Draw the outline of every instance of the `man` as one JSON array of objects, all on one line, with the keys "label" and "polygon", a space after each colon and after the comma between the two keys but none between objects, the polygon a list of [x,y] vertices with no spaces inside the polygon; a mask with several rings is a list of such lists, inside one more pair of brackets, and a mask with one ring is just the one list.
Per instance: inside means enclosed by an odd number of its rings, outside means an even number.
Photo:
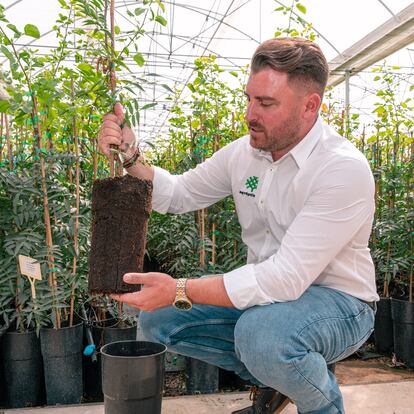
[{"label": "man", "polygon": [[[367,246],[374,213],[374,183],[367,161],[355,147],[323,123],[318,115],[328,75],[328,65],[319,47],[310,41],[298,38],[279,38],[269,40],[260,45],[252,58],[251,73],[246,87],[247,107],[245,118],[251,134],[229,144],[193,170],[176,177],[161,169],[141,163],[137,153],[129,146],[126,165],[128,174],[154,181],[153,208],[159,212],[182,213],[206,207],[232,194],[234,198],[245,244],[249,247],[247,265],[225,274],[184,281],[161,273],[125,274],[124,281],[144,285],[140,292],[114,296],[119,300],[143,310],[140,316],[141,327],[148,340],[164,343],[172,351],[199,359],[234,372],[256,385],[252,406],[236,412],[241,413],[277,413],[286,403],[287,397],[296,404],[299,413],[326,414],[344,412],[342,397],[334,376],[327,366],[351,354],[363,344],[373,331],[376,291],[373,263]],[[129,128],[120,128],[123,118],[122,109],[117,104],[114,114],[105,116],[100,135],[100,148],[108,156],[110,143],[126,149],[135,137]]]}]

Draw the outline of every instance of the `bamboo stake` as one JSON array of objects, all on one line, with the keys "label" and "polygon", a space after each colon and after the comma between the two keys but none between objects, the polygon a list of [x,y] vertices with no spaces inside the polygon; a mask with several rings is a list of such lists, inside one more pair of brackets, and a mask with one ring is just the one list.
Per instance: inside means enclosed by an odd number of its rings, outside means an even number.
[{"label": "bamboo stake", "polygon": [[[413,282],[413,265],[412,261],[410,266],[409,283],[409,302],[412,303],[413,301],[413,287],[414,289]],[[407,198],[407,203],[409,207],[410,205],[410,188],[412,188],[412,186],[410,186],[410,181],[413,182],[413,168],[411,168],[411,173],[410,178],[408,181],[408,186],[406,194]],[[413,134],[412,130],[410,134],[411,136],[411,151],[409,163],[410,161],[411,165],[412,166],[413,166],[414,158],[414,145]],[[414,251],[413,248],[413,233],[412,228],[409,228],[410,234],[410,254],[412,255]]]},{"label": "bamboo stake", "polygon": [[[79,175],[80,171],[79,158],[79,144],[77,124],[76,111],[75,111],[73,119],[73,128],[72,126],[74,141],[74,149],[76,162],[75,163],[75,189],[76,195],[75,208],[74,239],[74,247],[75,255],[73,256],[72,273],[74,279],[76,278],[77,266],[77,258],[79,247],[78,237],[79,225],[80,196],[80,182]],[[73,280],[71,296],[70,303],[70,319],[69,323],[71,327],[73,324],[74,309],[75,295],[75,280]],[[72,98],[74,101],[74,82],[72,78],[71,85]]]},{"label": "bamboo stake", "polygon": [[95,136],[93,139],[93,180],[94,182],[97,178],[97,170],[98,163],[97,144],[97,139]]},{"label": "bamboo stake", "polygon": [[3,147],[2,143],[3,139],[4,119],[4,115],[6,114],[1,113],[0,116],[0,163],[2,162],[3,152]]},{"label": "bamboo stake", "polygon": [[[203,270],[205,267],[206,256],[205,247],[205,229],[206,221],[205,219],[206,209],[202,208],[200,212],[200,219],[201,217],[200,224],[200,237],[201,241],[200,262],[200,266]],[[203,124],[203,117],[201,114],[200,119],[200,131],[206,133],[205,127]],[[202,154],[201,160],[202,162],[204,161],[204,157]]]},{"label": "bamboo stake", "polygon": [[[212,226],[212,250],[211,261],[214,266],[216,263],[216,243],[217,245],[216,238],[217,226],[216,224],[215,217],[213,217]],[[220,138],[218,134],[214,134],[213,147],[213,155],[219,148],[219,138]],[[218,117],[218,113],[216,113],[216,129],[218,129],[219,125]]]},{"label": "bamboo stake", "polygon": [[[110,0],[110,18],[111,40],[111,51],[110,74],[110,87],[111,93],[113,100],[115,100],[116,94],[116,79],[115,62],[114,64],[115,56],[115,0]],[[116,176],[123,176],[123,169],[121,161],[119,157],[114,156],[112,162],[112,173]],[[123,306],[122,302],[118,302],[118,309],[119,313],[118,316],[121,321]],[[116,160],[118,161],[116,164]]]},{"label": "bamboo stake", "polygon": [[[235,114],[233,110],[232,114],[231,129],[232,135],[231,133],[233,141],[235,137]],[[237,257],[238,249],[238,244],[236,239],[234,240],[233,241],[233,257],[235,258]]]},{"label": "bamboo stake", "polygon": [[59,330],[61,327],[61,323],[60,312],[57,306],[56,299],[56,286],[57,288],[56,274],[54,270],[55,266],[55,260],[52,252],[53,246],[53,242],[50,218],[50,214],[46,180],[46,169],[44,156],[42,150],[43,146],[40,127],[38,119],[37,100],[35,96],[33,96],[33,110],[31,115],[33,127],[34,137],[37,143],[39,150],[41,173],[41,183],[43,195],[44,219],[46,234],[46,243],[48,250],[49,285],[51,289],[56,317],[56,326]]},{"label": "bamboo stake", "polygon": [[14,168],[13,158],[12,145],[10,137],[9,123],[7,114],[4,115],[5,121],[6,139],[8,155],[9,167],[10,170],[13,170]]}]

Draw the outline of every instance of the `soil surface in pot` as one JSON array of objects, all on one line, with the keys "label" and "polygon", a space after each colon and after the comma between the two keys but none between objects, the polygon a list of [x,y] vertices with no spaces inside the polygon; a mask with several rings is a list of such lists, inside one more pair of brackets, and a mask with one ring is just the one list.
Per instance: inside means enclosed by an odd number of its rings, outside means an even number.
[{"label": "soil surface in pot", "polygon": [[89,260],[89,291],[93,293],[125,293],[139,290],[139,285],[129,285],[124,283],[122,279],[124,274],[130,272],[141,272],[143,268],[148,219],[151,209],[152,182],[127,175],[126,176],[94,181],[92,196],[92,236]]}]

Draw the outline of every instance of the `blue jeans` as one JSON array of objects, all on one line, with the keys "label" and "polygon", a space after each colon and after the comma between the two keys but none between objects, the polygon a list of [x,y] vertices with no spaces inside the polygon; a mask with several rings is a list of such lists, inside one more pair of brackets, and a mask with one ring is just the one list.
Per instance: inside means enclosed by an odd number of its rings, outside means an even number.
[{"label": "blue jeans", "polygon": [[207,305],[195,305],[191,311],[179,311],[172,307],[163,308],[153,312],[140,312],[140,323],[142,331],[147,340],[165,344],[170,351],[195,358],[237,373],[242,378],[258,385],[265,385],[275,389],[288,396],[296,405],[299,413],[325,414],[344,413],[342,396],[334,375],[327,368],[327,364],[338,361],[352,354],[365,342],[373,331],[374,321],[374,312],[369,305],[351,296],[332,289],[318,286],[310,286],[299,299],[289,302],[274,303],[266,306],[255,306],[244,311]]}]

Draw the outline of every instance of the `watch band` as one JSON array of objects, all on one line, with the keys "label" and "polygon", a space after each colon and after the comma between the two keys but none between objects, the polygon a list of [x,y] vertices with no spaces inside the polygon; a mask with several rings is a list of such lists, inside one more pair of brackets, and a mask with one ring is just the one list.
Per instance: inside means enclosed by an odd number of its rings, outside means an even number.
[{"label": "watch band", "polygon": [[187,297],[186,292],[186,284],[188,279],[182,278],[178,278],[176,284],[176,295],[173,304],[173,306],[179,310],[187,311],[191,309],[192,308],[192,304],[191,300]]},{"label": "watch band", "polygon": [[188,299],[186,293],[186,287],[187,279],[183,278],[179,278],[178,280],[177,278],[176,291],[176,297]]}]

